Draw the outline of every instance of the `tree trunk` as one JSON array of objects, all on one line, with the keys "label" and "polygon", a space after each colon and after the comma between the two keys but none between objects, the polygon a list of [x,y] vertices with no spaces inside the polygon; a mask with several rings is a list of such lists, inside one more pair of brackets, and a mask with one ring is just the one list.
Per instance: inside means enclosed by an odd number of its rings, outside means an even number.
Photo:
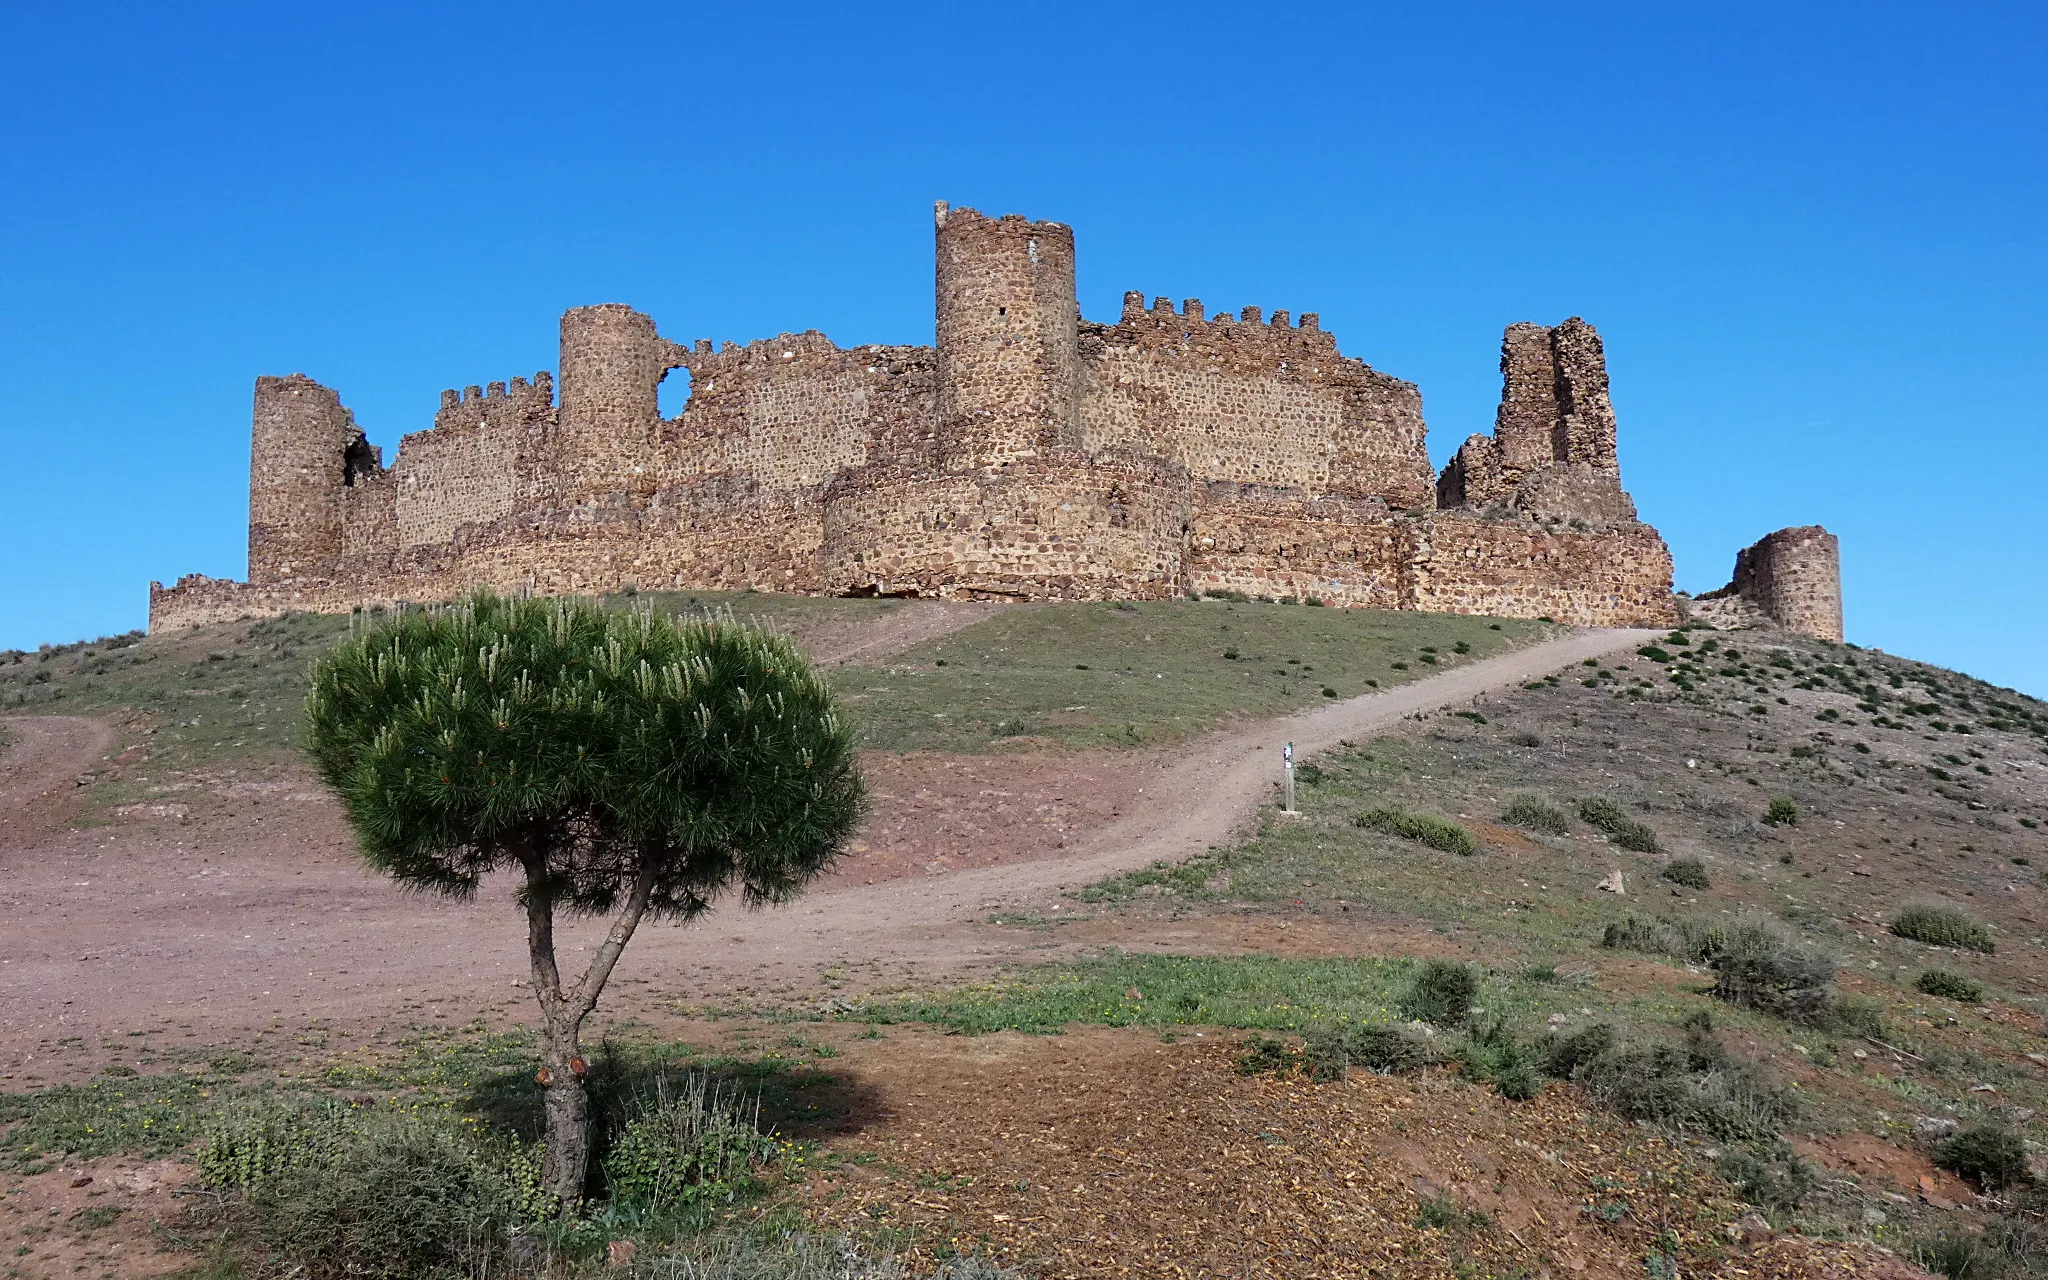
[{"label": "tree trunk", "polygon": [[583,1196],[590,1146],[588,1095],[584,1080],[585,1064],[580,1052],[580,1031],[647,906],[655,882],[652,868],[639,872],[628,898],[583,977],[565,991],[555,955],[553,902],[545,890],[545,864],[537,854],[527,860],[529,945],[533,984],[542,1012],[542,1069],[539,1076],[544,1088],[545,1150],[542,1173],[542,1187],[557,1199],[564,1217],[573,1213]]}]

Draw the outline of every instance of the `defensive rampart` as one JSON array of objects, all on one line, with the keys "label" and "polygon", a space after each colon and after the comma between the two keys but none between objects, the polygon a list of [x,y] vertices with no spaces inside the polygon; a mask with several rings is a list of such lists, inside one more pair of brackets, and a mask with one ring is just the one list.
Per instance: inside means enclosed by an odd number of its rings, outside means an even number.
[{"label": "defensive rampart", "polygon": [[[1537,616],[1600,626],[1675,621],[1669,553],[1621,489],[1603,349],[1589,324],[1511,325],[1503,344],[1503,397],[1493,436],[1472,437],[1440,478],[1431,473],[1419,390],[1343,353],[1315,315],[1248,307],[1233,315],[1129,292],[1115,324],[1080,318],[1071,228],[938,206],[935,220],[935,346],[838,346],[816,331],[745,343],[670,342],[646,315],[613,303],[564,314],[558,372],[444,393],[431,429],[404,436],[389,468],[333,391],[301,375],[258,379],[253,413],[249,582],[191,578],[151,590],[151,627],[161,629],[263,614],[446,600],[478,586],[541,593],[719,589],[1030,600],[1156,598],[1220,591],[1333,604]],[[683,412],[663,419],[658,388],[671,375],[691,380]]]}]

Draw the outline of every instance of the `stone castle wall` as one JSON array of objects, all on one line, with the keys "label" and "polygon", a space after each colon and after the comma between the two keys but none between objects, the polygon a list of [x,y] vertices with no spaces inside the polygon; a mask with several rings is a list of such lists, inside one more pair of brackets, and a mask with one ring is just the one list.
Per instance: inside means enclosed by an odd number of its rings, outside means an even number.
[{"label": "stone castle wall", "polygon": [[[1210,590],[1361,606],[1477,612],[1605,625],[1674,621],[1669,555],[1620,487],[1603,351],[1591,325],[1511,326],[1503,343],[1503,401],[1493,437],[1473,436],[1441,478],[1432,474],[1418,389],[1343,354],[1313,314],[1217,313],[1128,293],[1116,324],[1083,321],[1076,301],[1074,235],[1065,225],[938,206],[935,229],[936,346],[839,346],[815,331],[748,343],[670,342],[647,316],[617,303],[574,309],[562,317],[559,373],[446,392],[431,429],[405,436],[388,469],[334,392],[300,375],[258,380],[253,421],[249,582],[189,578],[151,591],[151,627],[194,625],[248,615],[443,600],[479,586],[544,593],[713,588],[1004,599],[1166,598]],[[682,413],[662,419],[658,388],[681,369],[691,385]]]}]

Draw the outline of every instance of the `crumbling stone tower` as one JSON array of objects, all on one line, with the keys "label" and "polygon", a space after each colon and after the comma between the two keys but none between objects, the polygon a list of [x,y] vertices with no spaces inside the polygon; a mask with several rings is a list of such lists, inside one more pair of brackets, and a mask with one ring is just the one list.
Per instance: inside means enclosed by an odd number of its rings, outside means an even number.
[{"label": "crumbling stone tower", "polygon": [[1838,538],[1817,525],[1781,529],[1737,553],[1732,581],[1727,586],[1694,600],[1687,611],[1692,618],[1722,626],[1765,625],[1837,643],[1844,638]]},{"label": "crumbling stone tower", "polygon": [[[1591,325],[1575,316],[1552,328],[1527,322],[1510,325],[1504,333],[1500,364],[1504,387],[1493,436],[1470,436],[1438,480],[1439,507],[1543,504],[1560,509],[1561,514],[1601,518],[1618,517],[1626,500],[1620,489],[1615,420],[1601,340]],[[1527,481],[1540,477],[1542,492],[1520,492]],[[1573,473],[1556,474],[1559,467],[1576,469]]]},{"label": "crumbling stone tower", "polygon": [[344,551],[347,526],[346,495],[359,481],[381,470],[381,453],[368,443],[336,392],[301,374],[256,379],[252,420],[249,549],[249,579],[252,584],[278,583],[319,569]]}]

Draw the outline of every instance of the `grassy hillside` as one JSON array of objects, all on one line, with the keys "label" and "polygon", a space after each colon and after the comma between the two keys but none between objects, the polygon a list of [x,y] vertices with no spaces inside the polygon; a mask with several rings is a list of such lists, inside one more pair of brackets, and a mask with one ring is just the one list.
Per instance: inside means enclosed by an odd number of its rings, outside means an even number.
[{"label": "grassy hillside", "polygon": [[[1910,1172],[1933,1169],[1946,1134],[1983,1124],[2035,1144],[2044,1140],[2048,906],[2041,872],[2048,850],[2048,705],[1959,675],[1865,651],[1776,636],[1696,632],[1612,664],[1588,663],[1576,677],[1539,681],[1470,712],[1310,762],[1298,819],[1268,814],[1256,839],[1112,879],[1076,893],[1093,917],[1061,926],[1142,938],[1169,920],[1267,918],[1282,954],[1348,956],[1440,951],[1479,962],[1478,1004],[1537,1040],[1606,1021],[1627,1041],[1694,1044],[1702,1031],[1790,1098],[1790,1115],[1771,1126],[1796,1142],[1762,1178],[1820,1179],[1778,1208],[1816,1230],[1865,1232],[1888,1221],[1891,1241],[1942,1228]],[[1396,1018],[1402,981],[1371,960],[1235,961],[1117,957],[1020,973],[1009,984],[882,1008],[883,1014],[972,1031],[1084,1021],[1171,1027],[1218,1022],[1316,1036],[1316,1027]],[[1730,986],[1736,933],[1758,931],[1764,992]],[[1855,1163],[1859,1133],[1885,1140],[1897,1168]],[[1651,1108],[1650,1119],[1713,1127]]]},{"label": "grassy hillside", "polygon": [[[1234,717],[1265,715],[1389,685],[1489,653],[1548,629],[1542,624],[1444,616],[1211,602],[1021,608],[896,656],[880,667],[837,667],[830,675],[859,719],[864,744],[887,749],[987,750],[993,743],[1025,736],[1074,745],[1139,745],[1176,740]],[[0,653],[0,713],[110,715],[147,743],[154,766],[160,770],[274,770],[291,764],[307,669],[348,630],[348,618],[294,615],[148,637],[136,633],[28,652]],[[716,614],[770,627],[813,649],[904,607],[904,602],[728,593],[611,597],[615,607],[652,607],[681,615]]]},{"label": "grassy hillside", "polygon": [[994,740],[1028,738],[1080,746],[1136,746],[1177,741],[1235,718],[1271,716],[1396,685],[1494,653],[1552,630],[1547,624],[1445,615],[1212,601],[1070,605],[1019,610],[902,653],[882,667],[841,669],[833,677],[858,718],[866,744],[883,749],[986,750]]}]

